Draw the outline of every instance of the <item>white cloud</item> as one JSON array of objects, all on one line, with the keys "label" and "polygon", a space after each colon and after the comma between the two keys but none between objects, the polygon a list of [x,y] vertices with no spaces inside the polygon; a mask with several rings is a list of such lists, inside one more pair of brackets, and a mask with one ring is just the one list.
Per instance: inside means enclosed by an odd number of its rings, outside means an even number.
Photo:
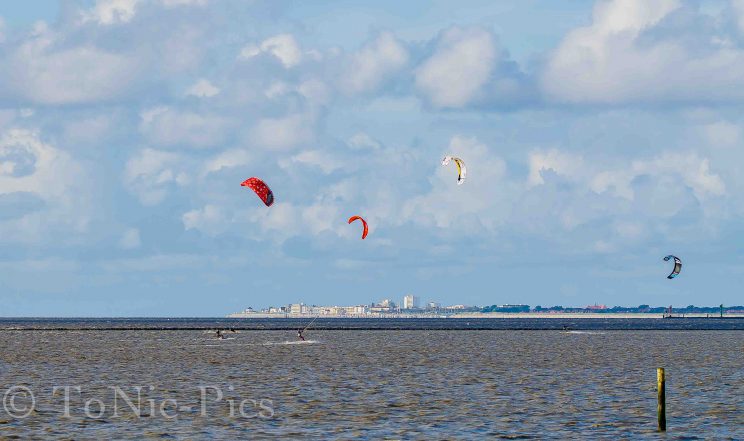
[{"label": "white cloud", "polygon": [[632,185],[633,181],[640,176],[669,179],[673,181],[679,181],[692,189],[699,201],[711,196],[721,196],[725,194],[725,186],[723,180],[716,174],[711,173],[709,160],[691,152],[663,153],[651,159],[640,159],[617,165],[618,160],[612,161],[615,166],[604,166],[599,162],[586,163],[583,157],[554,149],[544,151],[536,151],[529,154],[529,167],[528,186],[534,186],[544,184],[542,173],[549,170],[567,180],[581,184],[596,193],[610,192],[620,197],[630,200],[636,198]]},{"label": "white cloud", "polygon": [[140,116],[144,124],[151,124],[157,116],[166,112],[170,109],[165,106],[160,106],[147,109],[140,112]]},{"label": "white cloud", "polygon": [[613,0],[609,1],[604,0],[596,3],[594,15],[596,30],[604,34],[609,34],[631,30],[639,31],[657,23],[672,11],[680,7],[680,0],[660,0],[653,2],[649,2],[638,0]]},{"label": "white cloud", "polygon": [[451,228],[455,231],[473,233],[477,231],[492,230],[503,224],[508,211],[505,198],[509,192],[509,187],[506,183],[506,163],[475,138],[454,135],[451,139],[446,151],[441,151],[441,156],[450,155],[462,158],[468,170],[466,182],[462,185],[456,185],[457,173],[453,164],[446,166],[439,165],[432,180],[433,189],[425,195],[417,196],[406,202],[401,211],[400,219],[429,227],[444,228]]},{"label": "white cloud", "polygon": [[[146,3],[100,2],[90,10],[100,12],[87,26],[37,27],[32,36],[18,39],[17,47],[3,47],[0,80],[18,72],[18,59],[26,60],[30,78],[44,78],[12,89],[17,95],[42,104],[77,104],[48,127],[50,139],[90,157],[122,170],[121,184],[144,205],[157,205],[173,195],[179,204],[165,204],[156,210],[176,209],[185,229],[216,235],[225,232],[277,244],[294,235],[354,235],[357,229],[344,229],[349,210],[364,212],[385,239],[413,228],[420,234],[434,234],[444,239],[453,234],[489,239],[510,227],[519,230],[523,219],[513,213],[519,198],[530,197],[526,217],[549,233],[554,224],[577,232],[585,224],[600,220],[605,231],[635,239],[653,231],[646,215],[635,221],[634,210],[650,201],[639,193],[672,193],[685,203],[673,202],[655,212],[661,216],[715,206],[734,186],[715,155],[732,155],[742,138],[737,125],[710,121],[735,120],[730,114],[697,119],[709,124],[687,129],[696,139],[730,147],[724,152],[679,149],[672,154],[653,152],[640,156],[589,145],[584,134],[576,144],[559,149],[531,150],[525,139],[565,138],[550,124],[536,137],[526,134],[542,116],[528,110],[518,115],[442,112],[432,108],[458,109],[470,106],[489,106],[507,83],[522,75],[492,32],[483,28],[446,28],[431,41],[403,42],[392,32],[381,32],[352,53],[335,48],[314,51],[289,33],[255,39],[256,45],[243,47],[242,58],[261,58],[235,65],[234,53],[208,52],[219,45],[219,51],[235,51],[234,41],[245,42],[261,28],[232,29],[224,40],[204,40],[213,27],[189,21],[210,11],[157,11],[157,6],[174,7],[186,2],[153,1]],[[620,49],[642,54],[669,43],[672,25],[664,20],[676,11],[673,3],[629,3],[626,9],[611,1],[599,4],[586,44],[608,57]],[[231,198],[246,197],[232,182],[244,166],[263,169],[254,173],[269,178],[283,196],[269,209],[236,204]],[[28,124],[56,119],[62,111],[21,102],[12,104],[9,123]],[[454,166],[441,167],[438,161],[444,153],[461,155],[468,165],[469,175],[464,186],[456,186]],[[125,36],[147,31],[158,12],[169,18],[173,30],[131,40]],[[155,79],[139,84],[148,96],[132,94],[132,79],[116,77],[122,68]],[[76,71],[78,60],[100,71],[102,86]],[[12,174],[25,167],[23,158],[0,164],[3,173]],[[582,129],[561,112],[571,139]],[[552,57],[551,62],[577,39],[569,34]],[[21,121],[17,114],[21,106],[35,107],[36,113]],[[124,163],[110,164],[122,157],[103,149],[130,149]],[[127,98],[113,108],[99,105],[101,99]],[[136,243],[133,231],[126,231],[119,246]],[[57,79],[57,65],[70,72],[68,80]],[[334,94],[362,95],[354,100],[334,100]],[[550,206],[545,221],[534,206]],[[159,42],[151,49],[140,44],[149,38]],[[200,55],[181,63],[181,55],[193,52]],[[508,170],[502,157],[521,164]],[[102,149],[79,149],[80,144],[102,145]],[[215,150],[181,151],[183,147],[211,148]],[[452,126],[467,130],[453,137]],[[169,56],[178,68],[164,67]],[[105,232],[117,240],[122,231]],[[512,120],[513,130],[502,130]],[[132,117],[141,108],[140,121]],[[206,99],[184,99],[184,95]]]},{"label": "white cloud", "polygon": [[488,81],[492,73],[497,55],[497,51],[492,34],[484,30],[476,28],[471,29],[451,28],[443,33],[438,43],[435,53],[418,67],[415,74],[416,87],[422,92],[435,107],[450,107],[455,108],[462,107],[472,101]]},{"label": "white cloud", "polygon": [[272,206],[270,210],[252,212],[250,216],[254,222],[258,222],[262,230],[266,232],[272,232],[278,235],[282,234],[293,235],[298,231],[297,221],[300,217],[297,208],[293,205],[289,203],[279,202],[275,202]]},{"label": "white cloud", "polygon": [[293,89],[286,83],[281,81],[275,81],[268,86],[264,91],[265,96],[272,99],[285,95]]},{"label": "white cloud", "polygon": [[18,116],[17,112],[12,110],[6,109],[4,110],[0,110],[0,131],[6,128],[16,120]]},{"label": "white cloud", "polygon": [[126,23],[132,20],[135,15],[136,8],[140,0],[97,0],[94,6],[89,10],[81,11],[81,18],[82,22],[87,22],[92,21],[102,25],[110,25],[118,23]]},{"label": "white cloud", "polygon": [[186,95],[190,95],[198,97],[212,97],[216,95],[220,92],[220,89],[215,86],[209,81],[205,79],[201,79],[195,83],[186,91]]},{"label": "white cloud", "polygon": [[252,162],[251,156],[246,150],[232,149],[223,152],[206,162],[203,174],[207,174],[219,171],[225,168],[228,168],[247,165]]},{"label": "white cloud", "polygon": [[564,39],[549,59],[541,79],[543,90],[552,100],[575,103],[601,103],[610,104],[644,102],[653,103],[666,102],[701,102],[741,100],[744,96],[744,51],[734,46],[724,27],[693,29],[694,21],[670,22],[661,29],[663,21],[684,6],[676,0],[647,1],[643,0],[613,0],[600,2],[595,6],[592,25],[573,30]]},{"label": "white cloud", "polygon": [[574,176],[584,168],[582,157],[562,152],[556,149],[552,149],[547,151],[539,151],[530,153],[528,158],[529,170],[528,182],[531,186],[543,184],[542,171],[551,170],[560,175]]},{"label": "white cloud", "polygon": [[335,205],[320,203],[309,206],[303,208],[301,214],[304,227],[308,229],[310,233],[316,235],[326,231],[333,231],[344,225],[341,221],[340,209]]},{"label": "white cloud", "polygon": [[714,147],[730,147],[738,145],[741,140],[741,129],[738,125],[730,123],[726,121],[719,121],[706,124],[703,128],[703,130],[708,142]]},{"label": "white cloud", "polygon": [[201,269],[210,264],[213,259],[209,256],[182,254],[158,254],[139,258],[133,258],[115,259],[99,262],[99,265],[104,271],[117,273],[126,272],[161,272],[179,270],[194,270]]},{"label": "white cloud", "polygon": [[149,109],[141,113],[142,122],[139,129],[152,143],[164,146],[187,146],[197,148],[208,148],[215,147],[224,141],[232,124],[228,118],[214,114],[201,114],[164,107],[158,107],[153,109]]},{"label": "white cloud", "polygon": [[250,44],[246,46],[241,50],[240,57],[244,59],[249,59],[261,54],[266,53],[276,57],[282,64],[286,68],[291,68],[297,65],[301,62],[303,55],[301,49],[292,34],[280,34],[264,40],[259,45]]},{"label": "white cloud", "polygon": [[264,95],[271,99],[275,99],[286,96],[291,93],[297,93],[303,96],[311,107],[327,104],[331,96],[331,92],[328,87],[323,81],[316,79],[309,79],[295,86],[282,81],[273,81],[264,91]]},{"label": "white cloud", "polygon": [[379,150],[381,148],[381,144],[366,133],[360,132],[350,138],[347,143],[352,149],[356,149],[360,150],[365,149]]},{"label": "white cloud", "polygon": [[9,51],[0,64],[0,95],[47,105],[86,103],[116,98],[126,95],[130,87],[139,77],[142,68],[136,57],[125,52],[119,53],[110,52],[99,48],[92,42],[84,42],[77,46],[61,45],[64,36],[49,30],[44,23],[37,25],[32,35]]},{"label": "white cloud", "polygon": [[328,174],[343,167],[344,166],[343,162],[333,157],[333,153],[321,151],[322,150],[307,150],[293,156],[288,160],[281,160],[280,165],[284,168],[288,168],[290,164],[294,164],[294,163],[307,165],[319,168],[323,173]]},{"label": "white cloud", "polygon": [[147,148],[140,151],[130,159],[126,164],[123,176],[125,186],[138,197],[141,203],[148,206],[160,204],[168,195],[174,185],[183,186],[189,182],[189,176],[185,170],[183,156],[170,152],[165,152]]},{"label": "white cloud", "polygon": [[264,118],[259,120],[252,130],[252,137],[256,144],[263,147],[280,150],[292,148],[304,143],[308,143],[314,140],[315,136],[315,120],[311,115],[303,114],[295,114],[280,118]]},{"label": "white cloud", "polygon": [[182,219],[185,230],[193,229],[202,231],[211,235],[215,235],[223,232],[226,227],[226,220],[220,208],[214,205],[208,204],[203,207],[204,208],[192,210],[183,214]]},{"label": "white cloud", "polygon": [[[80,12],[80,20],[82,23],[93,22],[99,25],[110,25],[128,23],[132,21],[136,14],[137,7],[144,2],[141,0],[96,0],[92,8]],[[191,5],[203,6],[207,4],[209,0],[159,0],[156,2],[150,1],[149,3],[158,3],[166,8],[173,8],[181,6],[193,6]]]},{"label": "white cloud", "polygon": [[389,32],[383,32],[378,37],[351,56],[347,67],[342,77],[342,85],[347,92],[352,94],[373,91],[381,84],[392,74],[402,69],[407,64],[409,57],[407,49]]},{"label": "white cloud", "polygon": [[[532,235],[538,235],[557,243],[569,243],[575,240],[575,250],[581,249],[585,252],[616,252],[642,240],[650,234],[675,236],[684,225],[688,228],[699,228],[719,216],[718,211],[726,191],[724,180],[710,169],[710,161],[694,152],[663,152],[649,158],[605,157],[600,153],[582,156],[555,149],[531,152],[528,159],[530,165],[526,188],[519,190],[509,222],[513,227]],[[579,237],[555,235],[556,227],[568,233],[575,231]]]},{"label": "white cloud", "polygon": [[106,139],[109,132],[114,128],[115,120],[109,115],[104,114],[94,115],[94,116],[76,119],[72,119],[64,123],[63,134],[66,145],[73,145],[77,146],[82,144],[91,145],[99,145],[102,139]]},{"label": "white cloud", "polygon": [[52,183],[61,166],[68,165],[73,165],[71,159],[66,153],[40,141],[36,133],[28,130],[13,129],[3,133],[0,139],[0,188],[3,192],[30,191],[35,193],[56,195],[55,191],[60,187],[53,185],[49,188],[45,187]]},{"label": "white cloud", "polygon": [[190,6],[192,5],[203,6],[208,4],[210,0],[161,0],[162,4],[166,7]]},{"label": "white cloud", "polygon": [[84,168],[65,152],[49,144],[42,142],[36,132],[22,129],[12,129],[0,134],[0,197],[6,202],[10,202],[12,206],[3,206],[3,215],[0,221],[0,240],[39,242],[49,238],[45,235],[54,231],[77,232],[85,231],[91,218],[91,194],[88,188],[89,177]]},{"label": "white cloud", "polygon": [[744,34],[744,0],[730,0],[730,3],[738,29],[740,33]]},{"label": "white cloud", "polygon": [[323,105],[327,104],[331,97],[331,93],[327,85],[323,81],[316,79],[310,79],[303,82],[297,86],[297,92],[307,99],[311,105]]},{"label": "white cloud", "polygon": [[267,236],[269,232],[274,240],[281,243],[288,238],[303,234],[315,235],[327,231],[334,231],[339,228],[345,226],[338,207],[332,204],[324,202],[318,202],[305,206],[301,206],[290,203],[281,202],[273,204],[270,209],[253,211],[247,215],[248,219],[257,225],[259,231],[249,233],[256,239]]},{"label": "white cloud", "polygon": [[613,228],[616,233],[622,238],[634,240],[638,239],[644,236],[646,232],[646,228],[642,223],[631,221],[619,221],[614,223]]},{"label": "white cloud", "polygon": [[706,158],[701,158],[696,154],[666,153],[650,161],[633,161],[632,170],[636,175],[647,174],[655,175],[662,174],[675,174],[682,178],[685,184],[693,189],[696,197],[701,201],[710,196],[723,196],[725,192],[725,184],[717,174],[712,174],[710,170],[710,161]]},{"label": "white cloud", "polygon": [[140,234],[139,229],[135,228],[131,228],[126,230],[119,240],[119,245],[122,249],[129,250],[139,248],[141,245]]},{"label": "white cloud", "polygon": [[[589,187],[596,193],[602,193],[608,191],[618,196],[628,200],[633,200],[635,194],[630,182],[637,176],[632,172],[624,169],[618,170],[605,170],[597,172],[593,176],[589,173],[581,178],[589,179]],[[574,179],[578,178],[574,175]]]}]

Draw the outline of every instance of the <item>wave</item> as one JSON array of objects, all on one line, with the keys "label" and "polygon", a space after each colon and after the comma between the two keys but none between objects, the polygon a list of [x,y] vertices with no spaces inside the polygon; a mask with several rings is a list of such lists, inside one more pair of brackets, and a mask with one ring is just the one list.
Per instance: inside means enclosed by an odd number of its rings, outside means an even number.
[{"label": "wave", "polygon": [[303,341],[297,340],[298,341],[294,341],[272,342],[268,342],[264,343],[265,346],[276,345],[292,345],[313,344],[317,344],[321,342],[317,340],[307,340]]}]

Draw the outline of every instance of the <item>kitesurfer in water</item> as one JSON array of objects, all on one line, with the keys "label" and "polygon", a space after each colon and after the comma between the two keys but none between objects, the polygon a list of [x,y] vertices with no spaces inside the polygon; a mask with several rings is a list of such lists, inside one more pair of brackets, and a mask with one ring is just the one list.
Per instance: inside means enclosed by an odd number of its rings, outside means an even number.
[{"label": "kitesurfer in water", "polygon": [[219,339],[223,339],[225,338],[221,330],[218,329],[216,332],[216,337]]},{"label": "kitesurfer in water", "polygon": [[305,339],[303,335],[303,331],[302,329],[298,329],[297,336],[298,334],[298,337],[301,341],[305,341]]}]

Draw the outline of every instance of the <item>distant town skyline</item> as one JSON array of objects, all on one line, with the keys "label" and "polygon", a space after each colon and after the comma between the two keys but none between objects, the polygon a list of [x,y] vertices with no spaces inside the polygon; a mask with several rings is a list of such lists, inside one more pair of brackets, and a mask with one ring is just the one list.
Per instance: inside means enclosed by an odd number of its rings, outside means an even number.
[{"label": "distant town skyline", "polygon": [[631,307],[625,306],[589,305],[582,307],[555,305],[548,307],[519,304],[505,304],[482,307],[475,305],[456,305],[442,306],[434,302],[429,302],[423,307],[414,305],[409,294],[403,299],[404,307],[388,299],[368,304],[346,305],[321,305],[300,303],[256,309],[249,307],[242,311],[227,314],[227,318],[283,318],[306,317],[389,318],[401,317],[405,318],[422,317],[489,317],[494,315],[526,314],[532,317],[584,314],[592,317],[604,314],[624,317],[628,314],[637,314],[656,317],[671,317],[677,314],[690,314],[707,317],[744,316],[744,305],[699,306],[689,305],[683,307],[641,305]]},{"label": "distant town skyline", "polygon": [[[408,293],[446,305],[738,304],[744,279],[744,176],[739,169],[744,157],[744,11],[739,1],[465,1],[410,0],[296,2],[288,1],[46,0],[0,4],[0,316],[222,316],[250,305],[289,304],[304,298],[322,304],[352,305]],[[271,207],[239,183],[259,176],[274,192]],[[468,177],[458,186],[455,162],[443,167],[442,158],[451,155],[464,159]],[[669,281],[670,253],[683,260],[681,275]],[[370,228],[362,241],[360,222],[347,223],[354,215],[362,215]]]}]

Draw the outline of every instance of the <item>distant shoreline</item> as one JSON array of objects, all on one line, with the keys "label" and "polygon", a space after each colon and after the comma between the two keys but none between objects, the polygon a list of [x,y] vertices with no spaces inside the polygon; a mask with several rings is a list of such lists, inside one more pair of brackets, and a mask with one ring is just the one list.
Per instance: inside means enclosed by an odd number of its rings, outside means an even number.
[{"label": "distant shoreline", "polygon": [[[498,318],[511,319],[639,319],[662,319],[666,315],[662,313],[531,313],[506,313],[492,312],[487,313],[427,314],[392,314],[370,315],[327,315],[305,314],[277,314],[255,313],[241,313],[229,314],[225,318],[244,319],[295,319],[319,317],[325,319],[446,319],[494,319]],[[720,314],[692,313],[682,314],[674,313],[671,318],[703,318],[720,319]],[[723,315],[722,319],[731,318],[744,318],[744,313],[729,313]]]}]

